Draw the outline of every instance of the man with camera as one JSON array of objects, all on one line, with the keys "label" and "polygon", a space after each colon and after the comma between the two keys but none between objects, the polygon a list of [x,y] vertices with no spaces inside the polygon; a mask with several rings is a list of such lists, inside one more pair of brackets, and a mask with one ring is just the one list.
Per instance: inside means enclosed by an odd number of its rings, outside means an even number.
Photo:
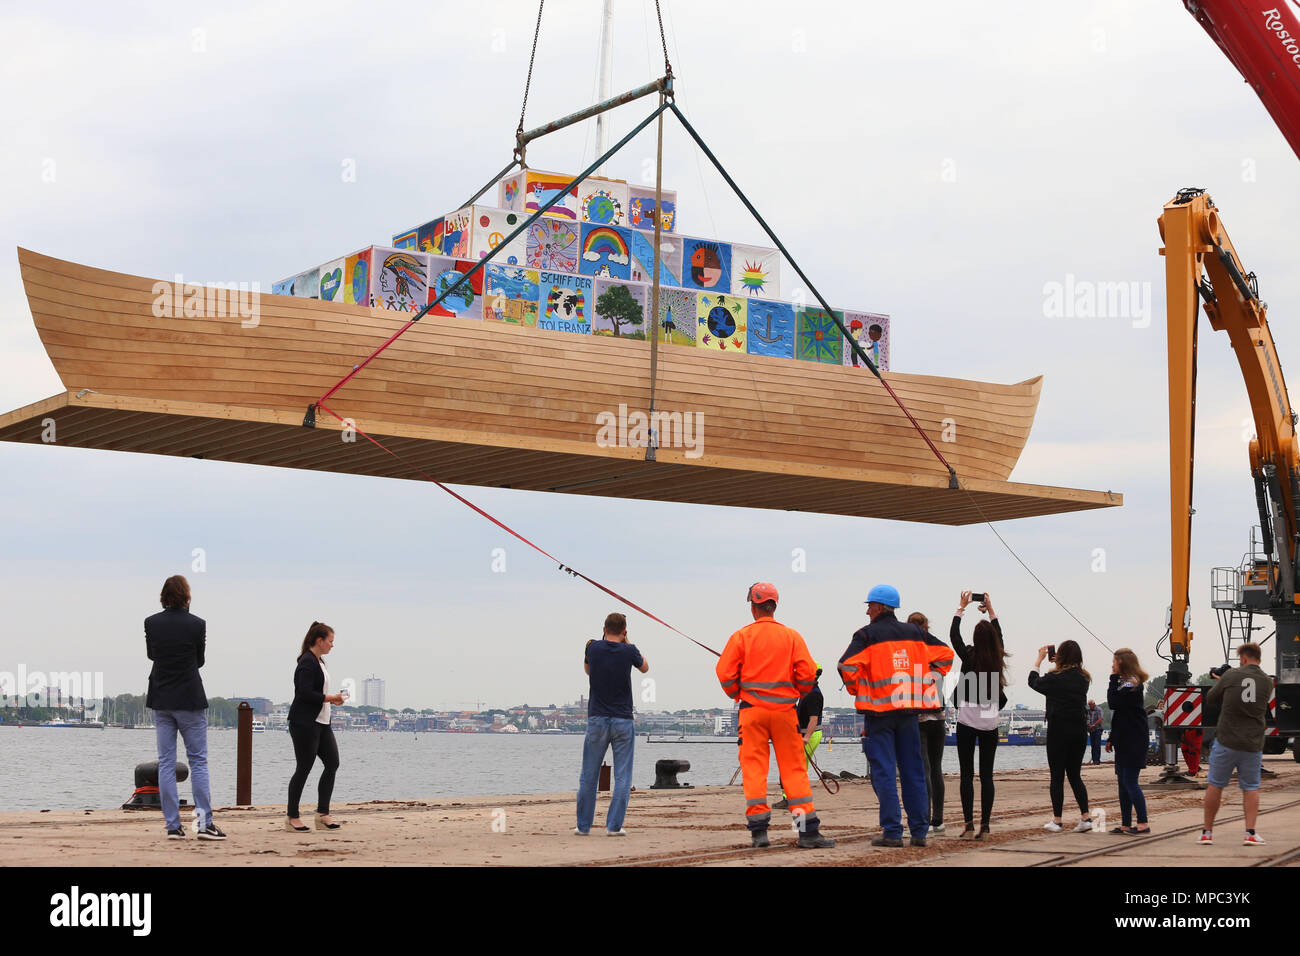
[{"label": "man with camera", "polygon": [[1215,682],[1206,694],[1205,705],[1221,707],[1215,738],[1209,758],[1208,782],[1204,804],[1204,823],[1198,844],[1213,844],[1213,824],[1222,800],[1222,794],[1235,768],[1242,792],[1245,821],[1244,845],[1262,845],[1266,842],[1256,833],[1255,827],[1259,806],[1259,791],[1268,704],[1273,688],[1272,679],[1260,668],[1261,654],[1259,645],[1252,642],[1238,647],[1239,667],[1235,668],[1225,665],[1210,672]]}]

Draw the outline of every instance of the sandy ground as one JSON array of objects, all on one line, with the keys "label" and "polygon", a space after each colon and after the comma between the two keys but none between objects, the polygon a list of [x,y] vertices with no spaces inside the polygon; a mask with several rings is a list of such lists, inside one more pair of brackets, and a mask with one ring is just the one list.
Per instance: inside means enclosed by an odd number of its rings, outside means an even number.
[{"label": "sandy ground", "polygon": [[[752,851],[743,824],[743,796],[739,786],[633,792],[622,839],[606,837],[602,826],[609,795],[600,794],[595,827],[589,837],[574,836],[574,794],[449,799],[436,801],[378,801],[337,805],[333,817],[345,825],[339,830],[295,834],[282,830],[284,806],[227,807],[216,810],[217,823],[230,835],[226,842],[166,841],[157,812],[105,811],[0,812],[0,858],[9,866],[178,866],[382,865],[831,865],[842,866],[909,865],[1246,866],[1268,860],[1280,865],[1300,865],[1300,768],[1289,754],[1264,761],[1279,776],[1264,781],[1258,830],[1270,843],[1265,847],[1242,847],[1241,800],[1235,785],[1226,790],[1214,847],[1198,846],[1202,792],[1156,790],[1154,769],[1143,774],[1155,837],[1147,839],[1104,833],[1046,833],[1040,828],[1050,817],[1045,769],[999,772],[991,837],[981,842],[962,840],[957,777],[946,777],[946,835],[931,836],[927,848],[880,849],[869,846],[877,833],[877,802],[869,781],[845,781],[836,796],[816,788],[814,795],[825,833],[839,840],[835,849],[796,850],[792,832],[774,827],[772,849]],[[1093,807],[1106,810],[1108,827],[1119,823],[1113,769],[1084,767]],[[1067,787],[1066,820],[1078,820]]]}]

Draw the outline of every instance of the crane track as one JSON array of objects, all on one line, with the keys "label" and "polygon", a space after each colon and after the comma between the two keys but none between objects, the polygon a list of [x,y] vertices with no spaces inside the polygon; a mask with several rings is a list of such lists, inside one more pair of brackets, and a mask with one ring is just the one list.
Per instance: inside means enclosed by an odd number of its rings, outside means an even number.
[{"label": "crane track", "polygon": [[[1094,849],[1071,855],[1056,857],[1029,864],[1030,867],[1059,867],[1068,866],[1090,858],[1124,852],[1130,849],[1197,832],[1202,828],[1198,823],[1143,837],[1130,838],[1125,843]],[[1268,866],[1277,865],[1300,855],[1300,846],[1256,862],[1251,866]],[[1259,817],[1300,805],[1300,800],[1294,800],[1288,803],[1258,810]],[[1222,817],[1216,820],[1216,825],[1220,823],[1230,823],[1244,820],[1244,813],[1229,817]]]}]

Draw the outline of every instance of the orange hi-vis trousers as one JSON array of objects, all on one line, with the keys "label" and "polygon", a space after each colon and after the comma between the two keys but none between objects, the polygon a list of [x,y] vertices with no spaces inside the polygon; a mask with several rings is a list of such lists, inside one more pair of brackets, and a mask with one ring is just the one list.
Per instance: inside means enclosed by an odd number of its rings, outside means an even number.
[{"label": "orange hi-vis trousers", "polygon": [[791,813],[796,816],[815,812],[805,762],[804,741],[798,730],[796,708],[790,707],[774,710],[757,706],[740,709],[741,744],[740,754],[747,819],[750,829],[766,829],[771,813],[767,798],[769,765],[769,743],[775,753],[781,780],[786,791]]}]

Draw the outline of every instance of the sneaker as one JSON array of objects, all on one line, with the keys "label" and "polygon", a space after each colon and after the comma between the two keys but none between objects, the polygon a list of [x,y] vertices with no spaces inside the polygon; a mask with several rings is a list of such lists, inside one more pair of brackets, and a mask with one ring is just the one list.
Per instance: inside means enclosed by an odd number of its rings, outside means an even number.
[{"label": "sneaker", "polygon": [[584,836],[584,837],[589,835],[589,831],[585,830],[575,827],[572,832],[573,835],[578,836]]},{"label": "sneaker", "polygon": [[914,836],[910,838],[909,846],[914,847],[923,848],[927,846],[927,840],[923,837],[919,838]]},{"label": "sneaker", "polygon": [[1073,832],[1090,832],[1093,828],[1093,824],[1091,820],[1081,820],[1079,824],[1073,829]]},{"label": "sneaker", "polygon": [[621,828],[618,830],[607,830],[605,835],[612,837],[623,837],[628,835],[626,830]]},{"label": "sneaker", "polygon": [[933,823],[930,828],[930,832],[934,834],[941,834],[946,832],[946,826],[942,823]]},{"label": "sneaker", "polygon": [[1246,833],[1242,845],[1265,845],[1266,841],[1257,833]]},{"label": "sneaker", "polygon": [[177,828],[166,831],[166,838],[169,840],[182,840],[186,837],[183,828]]},{"label": "sneaker", "polygon": [[902,847],[903,845],[901,838],[893,838],[882,835],[872,838],[871,845],[878,847]]},{"label": "sneaker", "polygon": [[797,845],[800,848],[831,848],[835,846],[835,840],[823,836],[818,833],[802,834],[798,837]]},{"label": "sneaker", "polygon": [[1203,830],[1197,842],[1199,845],[1208,845],[1213,844],[1213,835],[1211,830]]},{"label": "sneaker", "polygon": [[1052,833],[1058,833],[1062,832],[1062,826],[1054,821],[1050,821],[1042,827],[1044,830]]},{"label": "sneaker", "polygon": [[205,828],[199,830],[197,836],[199,840],[217,841],[221,841],[227,838],[226,834],[222,831],[213,823],[209,823]]},{"label": "sneaker", "polygon": [[765,829],[752,831],[752,848],[766,848],[770,846],[768,831]]}]

